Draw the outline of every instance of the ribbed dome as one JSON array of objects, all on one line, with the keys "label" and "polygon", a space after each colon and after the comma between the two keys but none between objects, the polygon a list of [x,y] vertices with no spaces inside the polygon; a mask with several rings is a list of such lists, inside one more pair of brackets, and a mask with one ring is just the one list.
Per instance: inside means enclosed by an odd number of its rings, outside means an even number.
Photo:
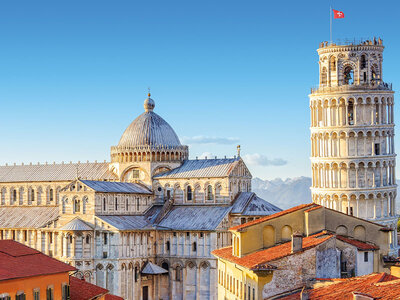
[{"label": "ribbed dome", "polygon": [[152,111],[155,105],[154,101],[150,97],[146,99],[144,104],[145,112],[135,119],[128,127],[123,134],[118,144],[118,147],[133,147],[142,146],[163,147],[172,147],[181,146],[181,144],[178,137],[170,125],[161,117]]}]

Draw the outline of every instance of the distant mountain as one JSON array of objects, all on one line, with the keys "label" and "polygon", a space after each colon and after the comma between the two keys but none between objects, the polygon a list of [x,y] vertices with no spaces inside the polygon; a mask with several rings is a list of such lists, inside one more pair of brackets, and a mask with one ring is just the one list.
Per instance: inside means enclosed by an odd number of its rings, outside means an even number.
[{"label": "distant mountain", "polygon": [[311,182],[311,178],[301,176],[303,177],[289,178],[283,181],[280,177],[273,180],[263,180],[259,178],[253,178],[252,183],[252,190],[259,196],[265,200],[281,208],[282,209],[286,209],[297,205],[311,202],[311,194],[310,190]]},{"label": "distant mountain", "polygon": [[[283,181],[280,177],[273,180],[263,180],[257,177],[252,179],[252,189],[258,196],[282,209],[286,209],[297,205],[312,202],[310,189],[311,183],[311,178],[307,177],[303,177],[289,178]],[[397,212],[400,213],[400,197],[396,199],[396,204]],[[397,185],[400,185],[400,180],[397,180]]]}]

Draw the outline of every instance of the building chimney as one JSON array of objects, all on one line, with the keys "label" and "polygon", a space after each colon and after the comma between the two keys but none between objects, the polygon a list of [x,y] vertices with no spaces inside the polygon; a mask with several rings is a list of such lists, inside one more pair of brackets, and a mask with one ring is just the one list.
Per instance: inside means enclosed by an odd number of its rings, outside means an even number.
[{"label": "building chimney", "polygon": [[303,237],[301,233],[297,232],[296,232],[292,234],[291,248],[291,252],[293,253],[301,251],[303,247],[302,242]]}]

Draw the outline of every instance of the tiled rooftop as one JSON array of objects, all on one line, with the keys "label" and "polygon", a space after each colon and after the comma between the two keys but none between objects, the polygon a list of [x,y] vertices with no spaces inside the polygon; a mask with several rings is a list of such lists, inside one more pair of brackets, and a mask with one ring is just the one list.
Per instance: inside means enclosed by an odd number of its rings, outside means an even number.
[{"label": "tiled rooftop", "polygon": [[366,251],[371,250],[378,250],[379,248],[379,247],[370,243],[364,242],[354,239],[347,237],[342,236],[340,235],[336,235],[337,239],[352,245],[356,247],[360,250]]},{"label": "tiled rooftop", "polygon": [[7,280],[28,277],[54,274],[74,271],[77,270],[73,267],[48,256],[38,251],[21,244],[12,240],[0,240],[0,280]]},{"label": "tiled rooftop", "polygon": [[[323,280],[330,285],[328,285],[304,291],[308,294],[308,300],[353,300],[353,293],[363,294],[374,298],[372,299],[387,300],[400,299],[400,279],[394,276],[383,273],[373,273],[368,275],[345,279],[329,279]],[[279,298],[282,300],[296,300],[300,299],[300,292]]]},{"label": "tiled rooftop", "polygon": [[[249,269],[258,269],[263,266],[266,268],[274,268],[273,266],[266,264],[275,260],[291,255],[299,253],[300,252],[291,253],[291,241],[283,244],[272,247],[262,250],[240,257],[232,255],[232,246],[219,249],[213,251],[212,254],[217,257],[224,259],[242,266]],[[312,236],[307,237],[303,238],[303,251],[310,249],[319,245],[332,238],[334,238],[332,234],[319,233]]]},{"label": "tiled rooftop", "polygon": [[70,276],[70,300],[82,300],[97,299],[97,297],[102,296],[108,293],[108,290],[100,287],[98,286],[72,276]]}]

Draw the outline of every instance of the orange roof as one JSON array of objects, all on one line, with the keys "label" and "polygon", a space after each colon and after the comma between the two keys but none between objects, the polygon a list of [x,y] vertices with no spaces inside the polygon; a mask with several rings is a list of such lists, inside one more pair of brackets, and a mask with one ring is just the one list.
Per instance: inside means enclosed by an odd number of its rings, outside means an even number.
[{"label": "orange roof", "polygon": [[337,239],[352,245],[356,247],[360,250],[366,250],[364,251],[373,250],[379,250],[379,247],[375,245],[357,240],[347,237],[346,237],[340,235],[336,235]]},{"label": "orange roof", "polygon": [[76,271],[76,268],[57,260],[29,247],[12,240],[0,240],[0,280],[6,280],[36,276],[63,273],[67,273],[71,271]]},{"label": "orange roof", "polygon": [[[240,257],[232,255],[232,246],[219,249],[213,251],[212,254],[218,258],[225,259],[232,262],[252,270],[263,268],[272,269],[276,268],[273,266],[265,264],[267,263],[300,252],[292,253],[291,250],[291,242],[287,242],[273,247],[262,250]],[[328,240],[334,236],[324,232],[303,238],[303,251],[310,249]]]},{"label": "orange roof", "polygon": [[[353,299],[353,293],[368,295],[374,298],[382,300],[387,300],[400,299],[400,279],[394,276],[383,273],[373,273],[368,275],[345,279],[327,279],[328,281],[332,281],[332,284],[320,287],[314,289],[306,290],[310,300],[335,300],[339,299],[348,300]],[[296,300],[300,299],[300,292],[279,298],[282,300]]]},{"label": "orange roof", "polygon": [[86,280],[75,278],[77,277],[70,276],[70,299],[73,300],[87,300],[104,295],[108,293],[108,290],[100,287],[98,286],[85,281]]},{"label": "orange roof", "polygon": [[115,295],[108,294],[105,296],[105,300],[124,300],[123,298]]},{"label": "orange roof", "polygon": [[320,205],[313,203],[308,203],[310,204],[305,204],[299,205],[283,211],[267,216],[261,218],[256,220],[251,221],[247,223],[235,226],[229,229],[232,230],[239,231],[247,227],[261,223],[265,221],[273,219],[290,213],[295,212],[302,209],[310,207],[321,207]]}]

